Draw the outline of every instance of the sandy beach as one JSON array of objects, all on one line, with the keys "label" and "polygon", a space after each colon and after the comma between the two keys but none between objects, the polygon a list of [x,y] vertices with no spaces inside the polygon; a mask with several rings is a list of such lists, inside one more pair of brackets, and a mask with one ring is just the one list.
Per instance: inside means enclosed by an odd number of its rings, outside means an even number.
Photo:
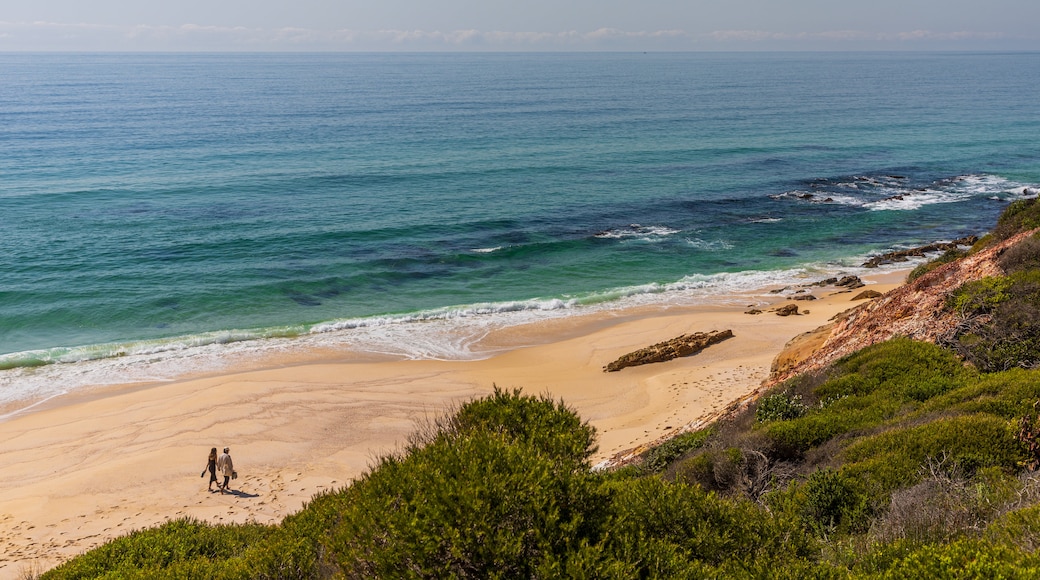
[{"label": "sandy beach", "polygon": [[[271,524],[294,512],[317,492],[345,485],[368,468],[378,456],[398,448],[417,425],[497,386],[561,398],[599,431],[596,463],[695,425],[756,390],[767,376],[774,357],[794,338],[827,323],[835,315],[860,303],[850,299],[861,291],[842,292],[831,287],[811,289],[817,300],[793,302],[779,295],[769,304],[755,304],[762,314],[745,314],[746,308],[698,307],[657,307],[575,317],[505,330],[484,339],[504,349],[498,355],[479,361],[356,361],[331,352],[262,369],[241,369],[216,376],[151,385],[113,388],[61,398],[0,424],[0,578],[16,577],[33,567],[42,570],[125,533],[186,516],[215,523],[255,521]],[[627,353],[685,333],[731,329],[735,336],[690,357],[605,374],[602,366]],[[207,478],[200,478],[209,448],[229,446],[240,477],[232,483],[233,494],[208,493]],[[905,272],[892,272],[867,280],[868,288],[885,292],[902,280]],[[768,309],[793,303],[809,313],[781,318]]]}]

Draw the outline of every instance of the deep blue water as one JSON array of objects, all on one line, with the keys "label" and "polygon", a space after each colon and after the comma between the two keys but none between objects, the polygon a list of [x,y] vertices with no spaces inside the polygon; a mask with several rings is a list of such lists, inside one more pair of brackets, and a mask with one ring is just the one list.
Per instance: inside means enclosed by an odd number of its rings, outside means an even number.
[{"label": "deep blue water", "polygon": [[1040,184],[1040,54],[938,53],[712,54],[216,54],[142,55],[0,54],[0,368],[8,368],[0,386],[11,391],[34,377],[33,365],[147,352],[153,359],[195,345],[223,344],[258,337],[289,337],[414,320],[464,320],[477,325],[519,313],[609,307],[624,297],[669,300],[687,292],[761,285],[800,273],[851,268],[871,253],[979,233],[990,227],[1006,203]]}]

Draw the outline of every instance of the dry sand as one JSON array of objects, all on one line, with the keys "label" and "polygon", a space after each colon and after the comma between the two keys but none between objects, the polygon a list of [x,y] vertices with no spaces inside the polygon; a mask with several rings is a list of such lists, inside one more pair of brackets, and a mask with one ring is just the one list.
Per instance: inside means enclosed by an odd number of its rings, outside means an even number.
[{"label": "dry sand", "polygon": [[[561,398],[598,429],[598,462],[688,428],[756,390],[768,374],[771,362],[789,340],[826,323],[830,317],[859,303],[850,301],[860,290],[841,294],[831,288],[812,290],[820,300],[793,302],[810,314],[782,317],[767,311],[757,315],[744,314],[744,308],[650,308],[577,317],[502,331],[485,339],[492,345],[517,345],[482,361],[388,361],[308,362],[169,383],[112,389],[61,399],[0,424],[0,578],[16,578],[28,569],[47,569],[75,555],[128,532],[187,516],[215,523],[255,521],[271,524],[294,512],[317,492],[343,486],[370,467],[376,457],[398,448],[419,423],[498,386]],[[602,367],[622,354],[687,333],[731,329],[736,336],[689,357],[604,374]],[[209,493],[202,472],[209,448],[229,446],[240,476],[232,485],[234,494]],[[869,288],[886,292],[902,280],[903,271],[875,278]],[[779,297],[761,310],[792,303]]]}]

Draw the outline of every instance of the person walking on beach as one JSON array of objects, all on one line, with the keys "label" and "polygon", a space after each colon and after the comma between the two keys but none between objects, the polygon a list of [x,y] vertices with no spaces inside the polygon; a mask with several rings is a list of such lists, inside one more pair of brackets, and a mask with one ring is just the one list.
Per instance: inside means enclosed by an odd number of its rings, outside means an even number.
[{"label": "person walking on beach", "polygon": [[229,448],[225,447],[222,454],[217,458],[216,465],[216,469],[220,471],[224,477],[223,483],[218,486],[222,494],[224,494],[234,473],[234,471],[232,459],[229,453]]},{"label": "person walking on beach", "polygon": [[218,482],[216,473],[217,467],[217,448],[213,447],[208,455],[207,466],[203,471],[201,476],[205,476],[206,471],[208,471],[210,475],[209,486],[209,491],[213,492],[212,485]]}]

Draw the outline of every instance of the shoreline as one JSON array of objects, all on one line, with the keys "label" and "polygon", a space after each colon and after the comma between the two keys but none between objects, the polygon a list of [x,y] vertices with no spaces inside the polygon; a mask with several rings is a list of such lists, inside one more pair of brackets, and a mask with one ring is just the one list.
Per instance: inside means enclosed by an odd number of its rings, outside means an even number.
[{"label": "shoreline", "polygon": [[[646,306],[560,318],[492,331],[481,339],[481,346],[495,350],[488,358],[473,360],[359,360],[348,353],[328,350],[265,360],[264,368],[239,366],[220,373],[165,382],[105,387],[49,400],[32,410],[0,421],[0,463],[5,465],[0,481],[0,576],[14,575],[36,564],[45,569],[127,532],[187,516],[214,523],[246,522],[275,523],[297,510],[316,493],[344,486],[371,466],[379,456],[398,450],[419,425],[472,398],[489,394],[494,386],[560,398],[597,429],[598,450],[592,461],[599,464],[690,428],[755,392],[767,377],[773,360],[791,340],[824,324],[834,315],[860,303],[850,301],[857,294],[810,287],[819,300],[796,302],[777,294],[768,307],[793,303],[810,313],[782,318],[768,311],[753,316],[736,306]],[[687,333],[731,329],[735,336],[692,356],[606,373],[601,368],[623,354]],[[197,477],[209,448],[229,446],[240,476],[229,495],[206,493],[206,479]],[[908,269],[863,275],[867,288],[885,291],[901,284]]]}]

